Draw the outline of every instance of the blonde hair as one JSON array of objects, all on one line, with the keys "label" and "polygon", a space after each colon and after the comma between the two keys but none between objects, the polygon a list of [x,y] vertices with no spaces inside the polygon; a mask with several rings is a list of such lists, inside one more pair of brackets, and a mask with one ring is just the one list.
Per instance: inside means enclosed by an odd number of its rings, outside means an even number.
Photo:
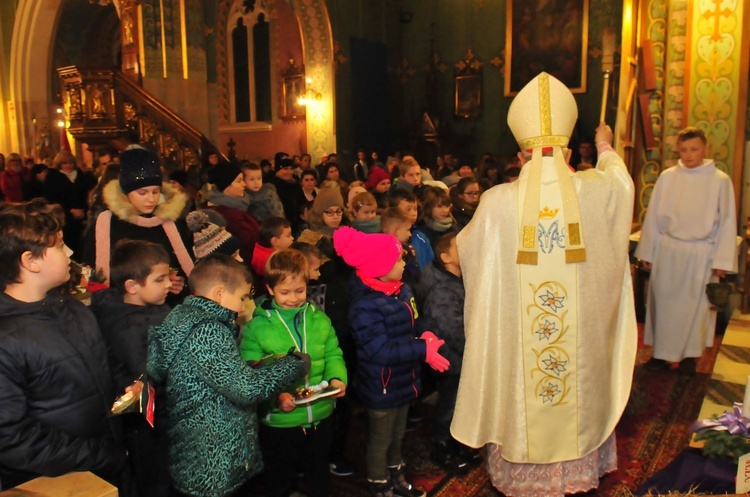
[{"label": "blonde hair", "polygon": [[362,192],[355,195],[352,199],[351,204],[351,208],[353,212],[357,212],[364,206],[371,206],[377,208],[377,204],[376,200],[372,194],[368,192]]},{"label": "blonde hair", "polygon": [[301,275],[307,283],[310,277],[309,264],[307,259],[303,253],[298,250],[289,248],[274,252],[269,258],[266,264],[265,271],[265,281],[268,287],[273,289],[277,285],[290,277],[294,278]]},{"label": "blonde hair", "polygon": [[413,156],[404,156],[399,166],[399,172],[402,177],[407,173],[409,169],[415,166],[421,168],[419,164]]},{"label": "blonde hair", "polygon": [[59,170],[62,163],[65,162],[72,162],[77,165],[77,161],[74,155],[70,152],[64,150],[58,153],[54,158],[53,163],[53,167]]}]

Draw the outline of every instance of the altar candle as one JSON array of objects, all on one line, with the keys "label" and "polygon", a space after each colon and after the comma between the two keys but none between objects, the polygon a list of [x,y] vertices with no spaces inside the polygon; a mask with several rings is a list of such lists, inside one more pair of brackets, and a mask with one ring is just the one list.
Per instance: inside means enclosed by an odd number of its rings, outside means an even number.
[{"label": "altar candle", "polygon": [[750,375],[748,375],[746,380],[746,384],[743,404],[742,413],[743,417],[750,417]]}]

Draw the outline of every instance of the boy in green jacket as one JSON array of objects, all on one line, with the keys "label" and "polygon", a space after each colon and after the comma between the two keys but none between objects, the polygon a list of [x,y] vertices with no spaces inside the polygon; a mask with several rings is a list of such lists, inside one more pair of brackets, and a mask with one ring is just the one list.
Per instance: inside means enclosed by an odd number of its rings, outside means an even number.
[{"label": "boy in green jacket", "polygon": [[324,497],[329,495],[329,450],[334,428],[330,419],[337,398],[345,395],[347,379],[346,365],[334,330],[328,317],[307,300],[306,290],[309,277],[309,264],[302,253],[292,249],[284,249],[274,253],[266,263],[266,284],[270,297],[255,310],[253,318],[243,329],[240,347],[242,356],[246,361],[255,362],[267,357],[286,353],[291,349],[308,354],[311,358],[311,368],[308,375],[294,384],[261,414],[260,441],[265,467],[263,479],[266,495],[287,497],[291,492],[298,463],[304,467],[306,496],[311,497]]}]

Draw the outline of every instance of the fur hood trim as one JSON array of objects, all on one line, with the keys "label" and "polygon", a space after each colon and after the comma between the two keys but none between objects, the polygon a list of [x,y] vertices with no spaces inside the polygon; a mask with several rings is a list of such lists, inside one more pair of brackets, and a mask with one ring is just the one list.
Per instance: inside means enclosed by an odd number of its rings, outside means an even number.
[{"label": "fur hood trim", "polygon": [[[118,219],[135,224],[140,214],[130,202],[122,190],[118,181],[115,180],[108,183],[103,190],[103,198],[107,206]],[[161,192],[166,200],[158,204],[153,213],[155,216],[168,221],[176,221],[180,216],[188,201],[188,197],[173,186],[168,183],[164,182],[161,187]]]}]

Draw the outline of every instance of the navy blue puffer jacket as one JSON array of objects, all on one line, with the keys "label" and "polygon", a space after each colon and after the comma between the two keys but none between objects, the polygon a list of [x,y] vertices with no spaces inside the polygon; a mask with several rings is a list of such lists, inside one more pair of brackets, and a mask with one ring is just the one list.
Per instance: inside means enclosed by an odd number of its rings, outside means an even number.
[{"label": "navy blue puffer jacket", "polygon": [[421,388],[419,375],[421,362],[425,360],[426,350],[425,342],[417,337],[422,330],[412,292],[408,285],[403,285],[399,294],[390,296],[366,286],[355,273],[349,285],[351,302],[348,314],[354,339],[357,347],[358,365],[359,395],[365,407],[373,409],[384,409],[402,406],[418,396]]}]

